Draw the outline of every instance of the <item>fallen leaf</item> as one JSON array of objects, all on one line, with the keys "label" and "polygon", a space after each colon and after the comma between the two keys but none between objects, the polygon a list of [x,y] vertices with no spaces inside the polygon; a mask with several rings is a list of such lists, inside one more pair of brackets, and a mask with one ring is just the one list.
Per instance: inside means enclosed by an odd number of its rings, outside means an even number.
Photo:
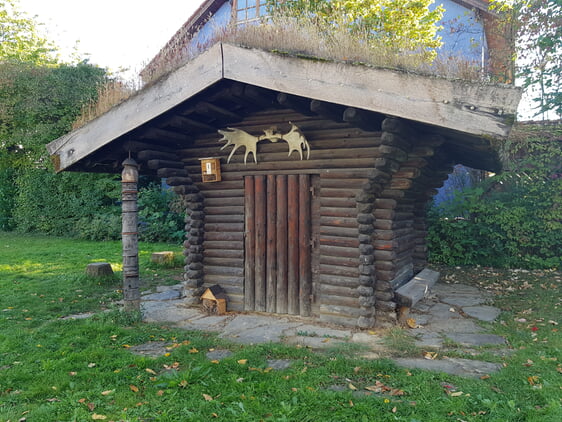
[{"label": "fallen leaf", "polygon": [[433,360],[437,358],[438,354],[437,352],[425,352],[424,354],[424,358],[429,360]]},{"label": "fallen leaf", "polygon": [[461,391],[457,391],[459,392],[453,392],[449,394],[453,397],[463,396],[461,395],[465,394]]},{"label": "fallen leaf", "polygon": [[116,391],[114,390],[106,390],[101,393],[101,394],[105,396],[113,393],[114,392]]},{"label": "fallen leaf", "polygon": [[212,360],[211,363],[215,364],[219,364],[219,360]]},{"label": "fallen leaf", "polygon": [[82,403],[81,404],[85,402],[87,400],[84,398],[82,398],[78,400],[78,403]]},{"label": "fallen leaf", "polygon": [[535,385],[539,382],[539,377],[537,376],[529,376],[527,379],[530,385],[534,386]]},{"label": "fallen leaf", "polygon": [[408,318],[406,321],[406,323],[408,327],[413,329],[417,327],[417,324],[415,319],[413,318]]},{"label": "fallen leaf", "polygon": [[392,409],[392,413],[396,413],[397,411],[397,407],[393,407]]},{"label": "fallen leaf", "polygon": [[88,366],[88,368],[91,368],[96,367],[96,363],[89,363]]},{"label": "fallen leaf", "polygon": [[354,369],[354,373],[357,373],[363,368],[359,367],[355,367]]},{"label": "fallen leaf", "polygon": [[199,352],[198,349],[194,348],[193,348],[189,350],[189,353],[194,354]]},{"label": "fallen leaf", "polygon": [[480,377],[481,380],[485,380],[490,378],[490,375],[484,375]]},{"label": "fallen leaf", "polygon": [[156,375],[156,372],[153,370],[149,368],[146,368],[145,370],[146,372],[151,374]]},{"label": "fallen leaf", "polygon": [[212,413],[212,417],[217,418],[218,418],[218,414],[216,413]]},{"label": "fallen leaf", "polygon": [[92,419],[95,420],[104,420],[108,418],[104,415],[94,413],[92,416]]},{"label": "fallen leaf", "polygon": [[350,407],[354,407],[354,404],[352,400],[349,400],[349,403]]},{"label": "fallen leaf", "polygon": [[130,390],[136,393],[137,392],[139,391],[139,388],[134,385],[130,385]]},{"label": "fallen leaf", "polygon": [[50,399],[46,399],[46,401],[51,402],[60,402],[60,399],[56,398],[48,398]]},{"label": "fallen leaf", "polygon": [[159,390],[156,394],[158,395],[156,396],[163,396],[164,392],[163,390]]},{"label": "fallen leaf", "polygon": [[77,374],[78,373],[73,371],[68,373],[70,374],[68,375],[72,376],[76,376]]},{"label": "fallen leaf", "polygon": [[91,411],[93,411],[95,408],[96,407],[94,403],[91,402],[87,404],[88,409]]},{"label": "fallen leaf", "polygon": [[348,388],[354,391],[358,390],[357,389],[357,387],[355,387],[352,383],[349,383],[348,386]]},{"label": "fallen leaf", "polygon": [[235,381],[238,383],[240,383],[244,381],[244,378],[239,378]]},{"label": "fallen leaf", "polygon": [[241,359],[237,361],[238,364],[243,365],[247,364],[248,360],[246,359]]},{"label": "fallen leaf", "polygon": [[205,400],[208,401],[213,401],[213,397],[207,394],[202,394]]}]

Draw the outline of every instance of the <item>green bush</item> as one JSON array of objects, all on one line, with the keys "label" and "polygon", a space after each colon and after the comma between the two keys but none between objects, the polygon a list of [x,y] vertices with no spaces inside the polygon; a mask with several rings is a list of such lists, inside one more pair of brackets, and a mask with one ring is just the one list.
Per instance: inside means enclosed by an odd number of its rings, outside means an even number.
[{"label": "green bush", "polygon": [[428,241],[431,262],[449,265],[478,265],[502,267],[539,268],[562,267],[562,170],[559,165],[562,154],[562,142],[540,138],[528,137],[514,144],[506,144],[503,148],[508,148],[505,172],[487,179],[474,187],[457,192],[453,199],[431,207],[428,213],[429,226]]},{"label": "green bush", "polygon": [[139,238],[144,241],[153,242],[168,242],[181,243],[185,237],[184,225],[184,214],[179,197],[172,190],[163,190],[159,184],[153,183],[147,187],[140,189],[138,201],[139,211]]}]

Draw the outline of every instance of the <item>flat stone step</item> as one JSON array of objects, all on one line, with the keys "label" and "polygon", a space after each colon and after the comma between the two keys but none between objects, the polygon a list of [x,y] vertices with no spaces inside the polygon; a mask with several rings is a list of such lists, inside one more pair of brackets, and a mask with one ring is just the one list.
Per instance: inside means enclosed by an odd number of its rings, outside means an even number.
[{"label": "flat stone step", "polygon": [[397,358],[393,360],[397,365],[402,367],[442,372],[454,375],[474,378],[478,378],[484,375],[497,372],[502,368],[501,364],[468,359],[456,358],[451,358],[431,360],[422,358]]},{"label": "flat stone step", "polygon": [[426,268],[419,273],[403,286],[396,290],[395,297],[398,303],[402,306],[410,308],[414,306],[419,301],[428,295],[429,291],[437,281],[439,279],[440,273]]}]

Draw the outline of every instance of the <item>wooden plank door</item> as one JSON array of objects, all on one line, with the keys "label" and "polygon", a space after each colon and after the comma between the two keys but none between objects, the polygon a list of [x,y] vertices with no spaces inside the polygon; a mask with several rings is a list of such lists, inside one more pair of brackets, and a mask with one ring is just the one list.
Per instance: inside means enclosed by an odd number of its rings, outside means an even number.
[{"label": "wooden plank door", "polygon": [[259,175],[245,177],[245,271],[244,294],[245,309],[259,311],[307,316],[311,314],[312,281],[311,274],[311,194],[310,175]]}]

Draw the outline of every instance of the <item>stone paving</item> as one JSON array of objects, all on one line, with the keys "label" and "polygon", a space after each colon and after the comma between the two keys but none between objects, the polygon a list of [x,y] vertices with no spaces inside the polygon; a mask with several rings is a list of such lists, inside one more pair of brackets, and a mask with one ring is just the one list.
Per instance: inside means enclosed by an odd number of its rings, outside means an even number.
[{"label": "stone paving", "polygon": [[[324,349],[343,344],[361,344],[361,357],[370,358],[390,357],[400,366],[430,370],[471,377],[478,377],[502,369],[500,364],[456,357],[446,357],[446,353],[454,350],[457,355],[476,356],[479,352],[475,349],[485,345],[487,351],[500,355],[507,354],[508,345],[503,337],[487,333],[479,322],[493,323],[501,311],[490,305],[491,299],[488,293],[467,285],[437,283],[428,296],[417,304],[408,315],[415,323],[416,328],[408,329],[407,333],[413,337],[415,344],[426,357],[412,358],[397,357],[384,343],[382,335],[376,331],[352,329],[344,327],[328,326],[308,318],[252,313],[229,313],[223,316],[209,316],[195,308],[186,308],[180,296],[181,285],[158,288],[157,292],[144,295],[142,306],[144,320],[148,322],[167,322],[188,330],[216,331],[220,337],[236,343],[253,344],[276,342],[303,346],[315,349]],[[230,355],[228,350],[210,352],[209,360],[219,360]],[[166,350],[164,345],[153,345],[144,350],[140,348],[139,353],[159,353],[153,349]],[[276,366],[290,365],[290,362],[271,362]]]}]

